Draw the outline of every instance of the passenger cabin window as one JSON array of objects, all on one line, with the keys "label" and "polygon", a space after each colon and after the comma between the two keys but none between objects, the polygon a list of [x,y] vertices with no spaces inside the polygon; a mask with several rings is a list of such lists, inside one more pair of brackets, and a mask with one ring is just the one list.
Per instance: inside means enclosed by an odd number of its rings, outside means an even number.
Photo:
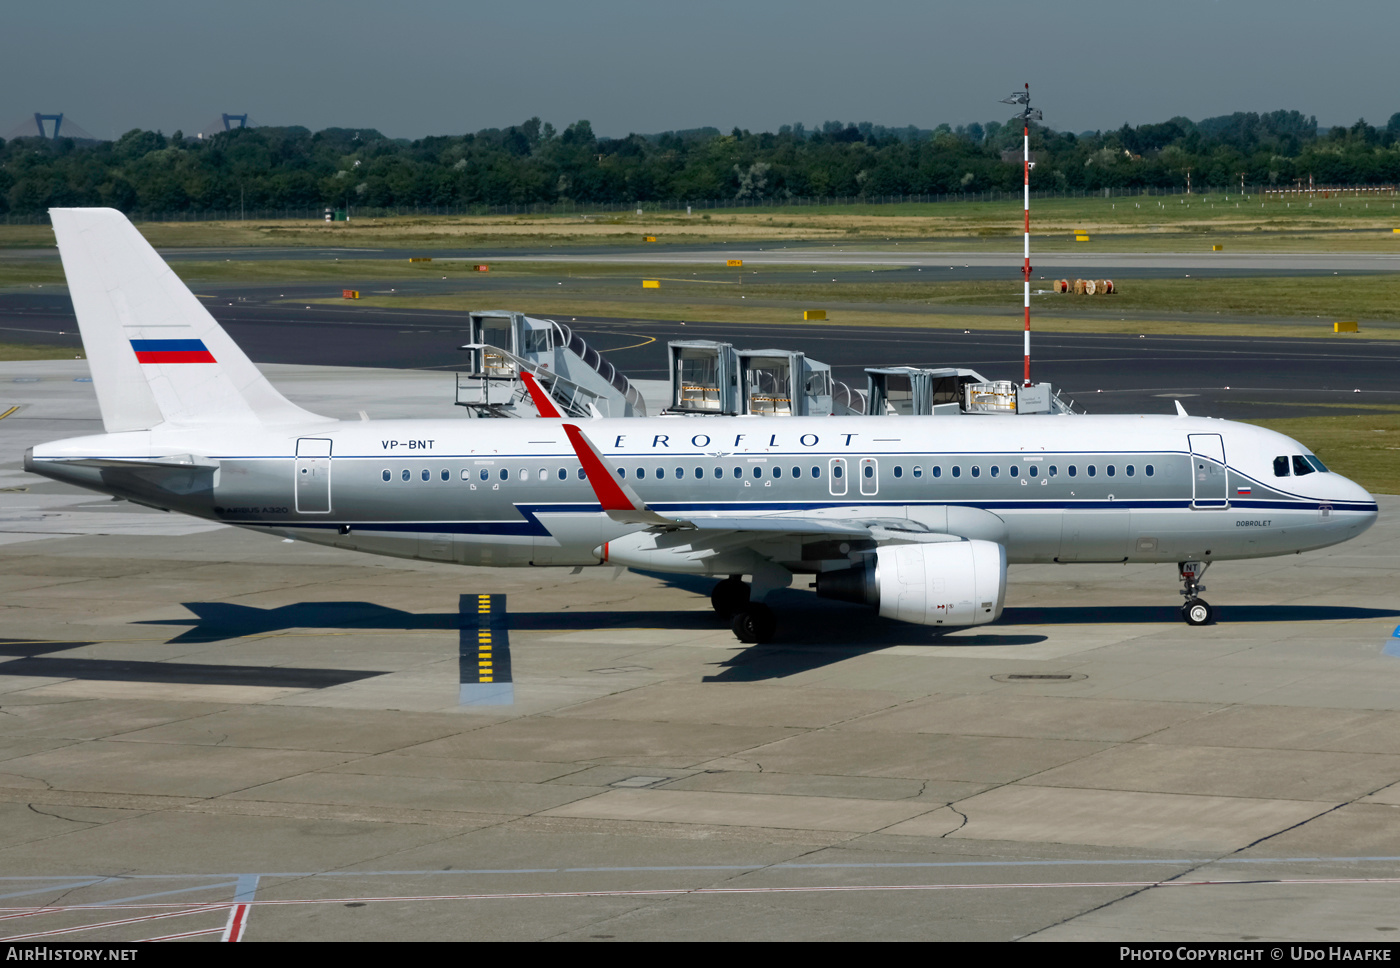
[{"label": "passenger cabin window", "polygon": [[1107,476],[1112,477],[1116,476],[1116,469],[1115,465],[1107,465],[1106,472],[1107,472]]},{"label": "passenger cabin window", "polygon": [[841,464],[834,464],[832,468],[832,476],[837,479],[841,479],[844,472]]},{"label": "passenger cabin window", "polygon": [[1014,477],[1012,478],[1019,476],[1019,468],[1015,465],[1011,465],[1009,468],[1009,476]]},{"label": "passenger cabin window", "polygon": [[811,476],[815,479],[819,479],[821,476],[821,468],[818,466],[813,466],[811,470]]},{"label": "passenger cabin window", "polygon": [[568,473],[566,468],[559,468],[557,471],[557,479],[562,482],[567,480]]},{"label": "passenger cabin window", "polygon": [[509,471],[505,468],[501,468],[499,471],[499,479],[503,482],[508,481],[509,477]]},{"label": "passenger cabin window", "polygon": [[935,478],[940,478],[942,471],[941,466],[937,465],[933,465],[931,469],[932,476]]},{"label": "passenger cabin window", "polygon": [[917,479],[922,477],[922,467],[917,465],[912,468],[912,476]]},{"label": "passenger cabin window", "polygon": [[391,471],[386,469],[382,471],[382,480],[385,482],[389,482],[392,477]]},{"label": "passenger cabin window", "polygon": [[1038,477],[1038,466],[1033,464],[1028,468],[1028,473],[1030,477]]},{"label": "passenger cabin window", "polygon": [[1091,477],[1095,477],[1097,472],[1096,465],[1088,465],[1087,470],[1087,476]]},{"label": "passenger cabin window", "polygon": [[772,470],[772,476],[775,478],[781,478],[782,474],[782,468],[779,466],[775,466]]},{"label": "passenger cabin window", "polygon": [[411,480],[411,473],[408,469],[404,469],[401,473],[401,480],[405,482]]},{"label": "passenger cabin window", "polygon": [[576,475],[579,480],[583,480],[586,479],[586,471],[581,465],[577,470]]},{"label": "passenger cabin window", "polygon": [[980,477],[980,465],[972,465],[971,470],[971,476],[975,478]]},{"label": "passenger cabin window", "polygon": [[1290,476],[1290,464],[1288,456],[1278,456],[1273,459],[1273,469],[1275,477],[1285,477]]},{"label": "passenger cabin window", "polygon": [[518,472],[519,481],[527,482],[529,477],[528,469],[521,467]]},{"label": "passenger cabin window", "polygon": [[733,474],[734,478],[738,479],[742,477],[742,468],[737,466],[733,468]]},{"label": "passenger cabin window", "polygon": [[896,465],[893,470],[894,478],[901,478],[903,474],[902,466]]},{"label": "passenger cabin window", "polygon": [[993,478],[997,478],[999,475],[999,466],[994,465],[990,467],[990,476]]},{"label": "passenger cabin window", "polygon": [[1154,476],[1154,466],[1150,464],[1145,466],[1145,474],[1149,477]]},{"label": "passenger cabin window", "polygon": [[961,477],[961,469],[960,465],[953,465],[951,471],[952,477],[957,478]]},{"label": "passenger cabin window", "polygon": [[1135,469],[1134,465],[1127,465],[1126,470],[1126,474],[1129,478],[1135,476]]}]

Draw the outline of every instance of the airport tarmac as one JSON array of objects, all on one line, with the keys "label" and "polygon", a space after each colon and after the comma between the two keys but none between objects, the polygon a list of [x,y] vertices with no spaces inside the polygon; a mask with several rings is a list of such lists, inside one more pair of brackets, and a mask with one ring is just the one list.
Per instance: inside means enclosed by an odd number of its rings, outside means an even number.
[{"label": "airport tarmac", "polygon": [[[394,560],[302,545],[108,501],[21,472],[25,446],[101,429],[81,360],[1,364],[0,449],[0,890],[5,939],[480,940],[484,939],[1394,940],[1400,867],[1400,667],[1397,497],[1382,496],[1380,522],[1357,541],[1303,556],[1217,564],[1206,577],[1219,624],[1194,629],[1179,621],[1173,569],[1098,565],[1013,567],[1003,620],[943,637],[791,590],[775,603],[786,628],[773,645],[743,648],[711,613],[703,582],[603,569],[490,570]],[[268,376],[297,403],[337,416],[453,415],[438,373],[271,366]],[[462,705],[460,648],[479,594],[504,595],[514,691],[511,705]]]}]

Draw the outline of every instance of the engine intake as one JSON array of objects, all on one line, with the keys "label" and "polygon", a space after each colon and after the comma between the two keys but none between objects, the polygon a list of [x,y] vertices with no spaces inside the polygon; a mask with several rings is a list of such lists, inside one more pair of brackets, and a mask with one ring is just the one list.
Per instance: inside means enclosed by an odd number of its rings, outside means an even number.
[{"label": "engine intake", "polygon": [[885,546],[880,548],[857,567],[817,574],[816,595],[876,607],[881,616],[918,624],[964,626],[984,624],[995,620],[1002,612],[1005,596],[1007,561],[1004,545],[978,539],[955,542]]}]

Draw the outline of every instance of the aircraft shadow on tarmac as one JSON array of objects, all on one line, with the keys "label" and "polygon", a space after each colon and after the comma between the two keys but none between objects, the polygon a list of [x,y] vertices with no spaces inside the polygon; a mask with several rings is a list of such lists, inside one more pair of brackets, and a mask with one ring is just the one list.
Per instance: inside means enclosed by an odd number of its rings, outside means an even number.
[{"label": "aircraft shadow on tarmac", "polygon": [[305,602],[268,609],[220,602],[186,602],[182,605],[194,614],[194,618],[145,621],[137,624],[164,626],[194,626],[168,641],[175,644],[213,642],[292,629],[392,630],[421,631],[428,630],[457,631],[460,623],[458,612],[417,614],[367,602],[333,602]]},{"label": "aircraft shadow on tarmac", "polygon": [[103,659],[49,654],[95,644],[90,642],[56,642],[10,639],[0,639],[0,656],[14,656],[7,661],[0,660],[0,676],[21,676],[58,679],[183,684],[256,686],[303,689],[325,688],[385,674],[381,671],[280,667]]},{"label": "aircraft shadow on tarmac", "polygon": [[[753,681],[787,677],[895,646],[937,646],[941,648],[1011,648],[1045,642],[1048,636],[1016,626],[1182,624],[1177,608],[1172,605],[1007,607],[996,625],[944,631],[881,619],[865,608],[815,598],[796,590],[780,590],[768,598],[780,617],[780,632],[776,643],[744,647],[735,642],[736,654],[716,664],[723,670],[702,681]],[[169,641],[173,643],[208,643],[292,629],[459,632],[462,621],[459,612],[415,613],[367,602],[306,602],[267,609],[219,602],[184,602],[194,617],[148,621],[147,625],[192,626]],[[157,681],[247,683],[317,688],[380,674],[373,672],[42,658],[42,652],[76,647],[87,643],[34,643],[11,645],[0,639],[0,655],[20,655],[25,658],[0,664],[0,674]],[[606,610],[508,611],[508,628],[518,631],[551,632],[645,629],[688,631],[721,631],[726,623],[707,609],[622,611]],[[1309,622],[1400,617],[1400,610],[1347,606],[1282,604],[1221,606],[1217,611],[1222,623]],[[707,592],[712,582],[690,576],[666,576],[668,583],[688,591]]]}]

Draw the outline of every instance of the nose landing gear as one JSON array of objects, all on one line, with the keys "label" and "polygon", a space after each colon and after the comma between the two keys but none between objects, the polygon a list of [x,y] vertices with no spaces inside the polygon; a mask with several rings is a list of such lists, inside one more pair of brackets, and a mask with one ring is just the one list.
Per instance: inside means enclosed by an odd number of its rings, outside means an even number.
[{"label": "nose landing gear", "polygon": [[1205,586],[1199,582],[1210,562],[1189,561],[1178,563],[1180,577],[1184,584],[1181,594],[1187,599],[1180,609],[1181,618],[1189,625],[1200,626],[1210,624],[1213,620],[1214,614],[1213,607],[1199,597],[1199,593],[1205,590]]}]

